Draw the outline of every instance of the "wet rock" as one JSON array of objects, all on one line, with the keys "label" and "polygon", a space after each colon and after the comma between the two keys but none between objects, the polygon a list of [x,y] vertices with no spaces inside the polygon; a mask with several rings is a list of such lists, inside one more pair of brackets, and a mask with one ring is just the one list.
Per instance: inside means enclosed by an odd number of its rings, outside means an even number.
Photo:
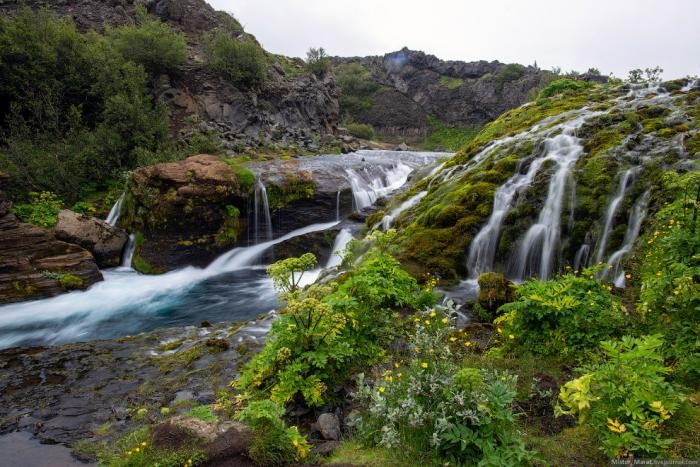
[{"label": "wet rock", "polygon": [[404,142],[403,142],[394,149],[397,151],[406,151],[409,149],[406,143]]},{"label": "wet rock", "polygon": [[316,423],[316,427],[326,441],[327,440],[338,441],[341,436],[340,422],[337,416],[332,413],[322,413],[319,417]]},{"label": "wet rock", "polygon": [[103,267],[116,266],[120,264],[122,250],[128,239],[127,233],[121,229],[110,225],[105,221],[73,212],[69,210],[60,210],[54,231],[56,238],[85,248],[92,253],[99,266]]},{"label": "wet rock", "polygon": [[84,288],[103,279],[92,255],[79,246],[57,240],[51,232],[29,224],[20,223],[11,211],[11,205],[4,193],[0,190],[0,303],[26,300],[32,298],[56,295],[75,288]]},{"label": "wet rock", "polygon": [[326,441],[313,446],[312,451],[317,454],[323,456],[329,456],[336,450],[337,450],[341,443],[338,441]]}]

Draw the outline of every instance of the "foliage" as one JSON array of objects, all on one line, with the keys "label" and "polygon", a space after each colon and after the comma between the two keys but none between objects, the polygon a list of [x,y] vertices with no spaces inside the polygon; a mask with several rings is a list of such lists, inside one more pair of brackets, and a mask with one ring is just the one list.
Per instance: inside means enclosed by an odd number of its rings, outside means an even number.
[{"label": "foliage", "polygon": [[80,34],[70,19],[59,19],[44,10],[35,12],[27,8],[22,8],[12,15],[0,18],[0,109],[0,163],[10,176],[9,195],[19,199],[26,199],[28,191],[53,191],[69,202],[76,201],[96,186],[104,185],[120,171],[134,167],[139,151],[154,151],[165,142],[168,134],[167,116],[164,105],[154,105],[149,88],[149,78],[143,67],[125,58],[108,39],[95,33]]},{"label": "foliage", "polygon": [[522,77],[526,72],[526,67],[522,65],[518,64],[506,64],[501,70],[498,75],[498,79],[502,81],[513,81],[518,79]]},{"label": "foliage", "polygon": [[337,82],[341,92],[338,99],[340,108],[341,119],[350,121],[361,120],[362,115],[371,109],[374,101],[373,98],[376,93],[381,87],[372,77],[368,69],[358,63],[338,65],[334,70],[337,77]]},{"label": "foliage", "polygon": [[538,99],[548,98],[560,94],[572,91],[576,91],[587,88],[593,85],[589,82],[580,81],[566,78],[563,78],[552,81],[538,93],[537,98]]},{"label": "foliage", "polygon": [[321,48],[310,48],[307,52],[306,66],[308,70],[317,76],[322,76],[330,71],[331,65],[330,60],[328,57],[324,48],[320,47]]},{"label": "foliage", "polygon": [[452,77],[444,75],[441,75],[439,81],[440,85],[445,88],[449,90],[455,90],[459,88],[464,84],[464,80],[460,78]]},{"label": "foliage", "polygon": [[514,300],[514,285],[504,277],[503,274],[492,272],[480,274],[477,280],[479,290],[476,303],[474,305],[474,310],[476,317],[484,321],[492,321],[497,315],[497,311],[501,306]]},{"label": "foliage", "polygon": [[30,203],[22,204],[15,204],[13,207],[13,213],[21,220],[45,228],[51,228],[56,224],[58,215],[63,203],[53,192],[29,192]]},{"label": "foliage", "polygon": [[315,255],[311,253],[307,253],[295,259],[294,257],[281,260],[267,267],[267,272],[271,279],[276,290],[285,296],[294,294],[299,288],[304,272],[312,269],[316,266],[317,262]]},{"label": "foliage", "polygon": [[463,148],[469,141],[475,137],[480,129],[473,127],[460,128],[462,127],[449,127],[434,116],[429,116],[428,120],[430,127],[430,133],[423,145],[423,149],[430,150],[434,150],[438,149],[446,151],[457,151]]},{"label": "foliage", "polygon": [[449,315],[453,311],[449,308],[439,307],[417,314],[415,318],[415,334],[409,338],[410,358],[406,364],[398,360],[372,385],[366,384],[362,374],[358,379],[358,390],[354,397],[367,407],[352,423],[367,442],[385,447],[413,452],[436,452],[443,460],[462,465],[513,465],[526,463],[533,456],[526,449],[517,432],[515,418],[510,407],[516,395],[516,378],[505,372],[490,371],[467,367],[461,368],[455,364],[448,338],[452,332]]},{"label": "foliage", "polygon": [[586,269],[580,276],[569,274],[547,281],[531,280],[518,287],[516,291],[519,300],[503,305],[499,311],[504,314],[495,320],[504,348],[511,351],[517,348],[525,349],[536,354],[549,355],[559,355],[564,357],[583,358],[586,351],[595,349],[600,341],[618,333],[625,321],[624,316],[625,311],[619,300],[610,293],[611,287],[594,278],[597,268]]},{"label": "foliage", "polygon": [[372,140],[374,137],[374,131],[373,127],[369,124],[353,123],[345,123],[344,126],[352,136],[362,139],[368,140]]},{"label": "foliage", "polygon": [[657,456],[663,454],[672,441],[663,437],[662,428],[665,422],[671,418],[682,400],[681,394],[664,378],[670,371],[664,364],[660,349],[663,344],[662,335],[654,335],[638,338],[626,336],[619,341],[605,341],[600,344],[605,356],[603,361],[584,367],[582,376],[565,384],[561,389],[560,398],[567,409],[557,408],[560,414],[578,415],[580,423],[587,422],[595,429],[602,443],[602,448],[606,455],[613,457],[626,457],[630,455]]},{"label": "foliage", "polygon": [[212,405],[199,405],[189,410],[185,415],[186,416],[194,418],[207,422],[213,422],[217,420],[217,416],[213,414]]},{"label": "foliage", "polygon": [[251,171],[242,163],[245,161],[239,158],[223,157],[222,161],[229,165],[236,175],[239,188],[241,192],[248,192],[253,186],[255,182],[255,174]]},{"label": "foliage", "polygon": [[207,66],[219,73],[233,84],[245,88],[252,88],[261,86],[265,82],[267,75],[267,63],[264,50],[257,44],[249,39],[237,39],[222,31],[218,31],[214,33],[205,33],[202,37],[202,42],[205,52],[205,59]]},{"label": "foliage", "polygon": [[158,20],[149,18],[145,8],[141,5],[136,6],[136,25],[127,25],[117,28],[108,29],[106,34],[115,47],[126,59],[142,65],[150,73],[154,75],[176,71],[186,62],[186,46],[184,34],[175,32],[167,25]]},{"label": "foliage", "polygon": [[266,466],[285,465],[291,460],[301,461],[307,457],[310,451],[310,446],[306,440],[299,432],[296,426],[287,427],[282,418],[285,412],[283,407],[269,400],[251,401],[239,414],[236,418],[252,427],[254,431],[254,436],[249,451],[249,455],[257,464]]},{"label": "foliage", "polygon": [[697,171],[680,176],[674,173],[667,173],[661,178],[662,192],[668,194],[667,204],[654,216],[653,225],[639,242],[644,246],[638,254],[641,259],[637,264],[637,274],[641,282],[638,308],[647,332],[663,332],[667,344],[664,348],[665,355],[676,368],[676,376],[697,387],[700,376],[700,321],[698,313],[700,309],[700,224],[699,214],[700,206],[700,175]]},{"label": "foliage", "polygon": [[637,69],[630,70],[628,74],[628,82],[635,84],[648,83],[652,83],[660,81],[663,69],[658,66],[653,68]]}]

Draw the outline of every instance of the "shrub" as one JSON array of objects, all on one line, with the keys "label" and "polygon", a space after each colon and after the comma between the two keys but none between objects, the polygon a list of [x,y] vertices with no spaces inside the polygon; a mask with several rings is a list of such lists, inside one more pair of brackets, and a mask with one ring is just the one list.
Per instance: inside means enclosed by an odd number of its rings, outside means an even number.
[{"label": "shrub", "polygon": [[269,466],[285,465],[293,460],[301,461],[307,457],[310,451],[310,447],[305,437],[299,433],[297,427],[286,427],[285,423],[282,418],[285,412],[283,407],[269,400],[251,401],[247,407],[238,414],[237,418],[253,428],[254,436],[249,449],[249,455],[258,465]]},{"label": "shrub", "polygon": [[511,302],[515,299],[514,285],[503,276],[503,274],[492,272],[480,274],[478,280],[479,290],[474,308],[476,317],[484,321],[492,321],[497,315],[497,310],[504,304]]},{"label": "shrub", "polygon": [[577,91],[586,88],[591,87],[593,83],[575,80],[571,79],[563,78],[561,79],[553,80],[539,92],[537,99],[549,98],[553,96],[571,91]]},{"label": "shrub", "polygon": [[307,53],[306,67],[311,72],[317,76],[322,76],[330,70],[331,64],[324,48],[320,47],[321,48],[310,48]]},{"label": "shrub", "polygon": [[531,280],[518,287],[516,291],[518,297],[517,301],[503,305],[498,311],[504,314],[495,320],[504,348],[511,350],[518,348],[525,349],[536,354],[583,358],[586,351],[595,349],[600,341],[616,334],[625,322],[624,315],[625,311],[619,300],[610,293],[611,287],[594,278],[597,268],[589,268],[580,276],[568,274],[548,281]]},{"label": "shrub", "polygon": [[214,33],[205,33],[201,39],[204,47],[206,64],[213,70],[219,73],[233,84],[245,88],[258,87],[262,85],[266,79],[267,67],[265,52],[258,44],[249,39],[237,39],[221,31]]},{"label": "shrub", "polygon": [[558,414],[578,415],[580,423],[588,423],[595,429],[602,443],[602,450],[610,457],[647,456],[660,456],[672,442],[663,438],[662,428],[665,422],[670,419],[682,400],[681,394],[664,379],[670,369],[664,366],[660,350],[663,344],[662,336],[655,335],[638,338],[624,337],[619,341],[605,341],[600,344],[605,357],[601,362],[584,367],[582,376],[565,384],[560,390],[560,399],[566,408],[557,407]]},{"label": "shrub", "polygon": [[374,131],[373,127],[369,124],[351,123],[346,123],[344,126],[352,136],[362,139],[371,140],[374,138]]},{"label": "shrub", "polygon": [[48,192],[30,192],[30,203],[14,205],[13,210],[14,214],[21,220],[41,227],[50,228],[56,224],[58,215],[63,203],[54,193]]},{"label": "shrub", "polygon": [[516,394],[516,377],[507,373],[470,368],[460,368],[454,361],[447,338],[452,332],[449,316],[451,309],[438,307],[418,314],[415,319],[416,329],[409,342],[410,358],[406,364],[399,360],[372,385],[365,384],[363,375],[359,376],[356,400],[366,406],[353,424],[366,441],[389,448],[421,453],[434,451],[445,461],[459,465],[518,465],[526,463],[532,456],[518,435],[515,417],[510,408]]},{"label": "shrub", "polygon": [[339,65],[334,70],[337,77],[338,85],[341,91],[338,99],[340,108],[341,117],[349,120],[358,119],[373,106],[373,96],[381,87],[372,77],[368,69],[358,63]]},{"label": "shrub", "polygon": [[186,46],[184,34],[175,32],[167,25],[158,20],[150,19],[143,5],[137,5],[136,10],[136,24],[123,26],[107,30],[107,36],[113,43],[116,49],[127,59],[140,64],[153,75],[175,71],[179,69],[186,61]]},{"label": "shrub", "polygon": [[518,79],[522,77],[526,72],[526,67],[522,65],[518,64],[506,64],[501,70],[498,75],[498,78],[502,81],[513,81]]}]

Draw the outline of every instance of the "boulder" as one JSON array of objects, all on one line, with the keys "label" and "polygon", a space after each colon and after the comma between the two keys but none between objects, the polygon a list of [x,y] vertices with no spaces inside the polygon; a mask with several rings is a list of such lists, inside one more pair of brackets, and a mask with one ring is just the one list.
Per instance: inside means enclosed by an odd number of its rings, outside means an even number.
[{"label": "boulder", "polygon": [[99,266],[104,267],[120,265],[122,251],[128,239],[127,233],[121,229],[110,225],[106,222],[93,217],[86,216],[64,209],[59,212],[58,221],[53,230],[57,239],[83,247],[92,253]]},{"label": "boulder", "polygon": [[406,143],[404,141],[395,148],[396,151],[406,151],[409,149]]},{"label": "boulder", "polygon": [[330,413],[324,413],[319,416],[315,426],[318,431],[319,431],[325,440],[334,441],[338,441],[341,436],[340,422],[336,414]]},{"label": "boulder", "polygon": [[92,254],[79,246],[57,240],[51,232],[33,225],[19,222],[11,211],[11,204],[0,190],[0,303],[19,301],[34,298],[56,295],[72,289],[85,288],[103,279]]}]

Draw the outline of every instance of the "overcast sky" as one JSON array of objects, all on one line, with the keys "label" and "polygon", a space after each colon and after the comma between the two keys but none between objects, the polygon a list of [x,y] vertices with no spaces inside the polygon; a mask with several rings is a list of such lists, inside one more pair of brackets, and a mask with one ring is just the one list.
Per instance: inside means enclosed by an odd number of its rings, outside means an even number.
[{"label": "overcast sky", "polygon": [[442,58],[468,61],[484,59],[531,64],[536,61],[541,68],[561,67],[563,71],[584,71],[591,67],[597,67],[602,73],[625,77],[629,69],[662,66],[666,79],[700,74],[700,0],[487,0],[232,0],[209,0],[214,8],[232,13],[270,52],[304,57],[309,47],[323,46],[331,55],[349,56],[380,55],[406,47],[427,52]]}]

